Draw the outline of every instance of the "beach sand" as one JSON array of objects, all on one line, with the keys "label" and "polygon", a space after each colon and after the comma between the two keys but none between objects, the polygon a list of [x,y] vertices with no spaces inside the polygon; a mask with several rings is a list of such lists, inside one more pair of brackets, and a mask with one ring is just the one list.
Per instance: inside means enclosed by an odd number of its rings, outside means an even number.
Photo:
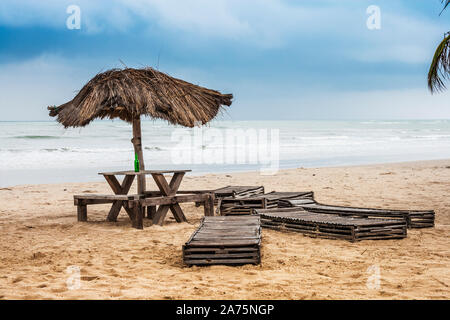
[{"label": "beach sand", "polygon": [[[110,206],[102,205],[88,207],[88,223],[76,222],[76,208],[73,204],[73,195],[86,192],[111,193],[106,182],[41,185],[24,185],[0,189],[0,299],[450,299],[450,160],[440,160],[365,166],[284,170],[273,176],[262,176],[258,173],[211,174],[203,176],[186,176],[180,189],[207,189],[231,185],[264,185],[267,191],[314,191],[317,201],[329,204],[378,207],[397,209],[434,209],[436,213],[436,228],[408,230],[408,239],[398,240],[366,241],[351,243],[346,241],[310,238],[301,234],[262,229],[262,265],[195,267],[183,266],[181,248],[198,225],[204,210],[191,205],[183,205],[189,223],[176,223],[173,218],[167,218],[165,226],[151,226],[148,220],[144,231],[131,228],[127,215],[122,210],[117,223],[104,222]],[[81,277],[80,288],[69,289],[67,285],[71,266],[79,267]],[[381,274],[378,288],[372,273],[378,269]]]}]

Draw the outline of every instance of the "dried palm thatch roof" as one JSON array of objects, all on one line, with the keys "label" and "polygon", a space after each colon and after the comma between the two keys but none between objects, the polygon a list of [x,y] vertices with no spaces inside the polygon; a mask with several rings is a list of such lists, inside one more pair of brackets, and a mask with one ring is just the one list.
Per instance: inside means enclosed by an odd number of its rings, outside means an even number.
[{"label": "dried palm thatch roof", "polygon": [[50,116],[57,116],[57,120],[65,127],[83,127],[96,118],[118,118],[131,123],[133,118],[142,115],[163,119],[173,124],[177,124],[188,127],[192,127],[198,122],[204,124],[213,119],[218,113],[223,105],[230,106],[232,102],[233,94],[225,94],[189,83],[172,77],[151,68],[139,69],[128,68],[124,69],[114,69],[98,74],[86,84],[72,100],[60,106],[48,107]]}]

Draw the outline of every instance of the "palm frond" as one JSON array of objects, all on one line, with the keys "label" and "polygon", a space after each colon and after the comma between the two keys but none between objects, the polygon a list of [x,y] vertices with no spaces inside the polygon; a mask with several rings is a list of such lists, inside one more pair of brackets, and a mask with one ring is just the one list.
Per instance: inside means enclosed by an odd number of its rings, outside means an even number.
[{"label": "palm frond", "polygon": [[442,13],[450,4],[450,0],[441,0],[442,3],[444,3],[444,7],[441,12],[440,14],[442,14]]},{"label": "palm frond", "polygon": [[[430,67],[428,75],[428,85],[429,89],[432,93],[438,91],[443,91],[446,87],[444,82],[450,78],[450,33],[447,33],[444,39],[437,48]],[[447,0],[447,3],[450,3],[450,0]]]}]

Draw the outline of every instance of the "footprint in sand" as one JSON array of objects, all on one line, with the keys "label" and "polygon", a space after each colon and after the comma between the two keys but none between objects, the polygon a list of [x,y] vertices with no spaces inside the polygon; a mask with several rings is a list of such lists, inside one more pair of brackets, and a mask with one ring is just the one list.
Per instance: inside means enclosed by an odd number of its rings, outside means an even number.
[{"label": "footprint in sand", "polygon": [[13,279],[12,282],[13,283],[17,283],[22,281],[24,279],[21,277],[17,277]]},{"label": "footprint in sand", "polygon": [[86,281],[91,281],[99,279],[101,277],[95,276],[83,276],[82,275],[81,280]]},{"label": "footprint in sand", "polygon": [[115,289],[111,290],[110,296],[113,297],[118,297],[122,295],[122,294],[121,290],[113,290]]},{"label": "footprint in sand", "polygon": [[120,277],[120,276],[114,269],[110,269],[112,270],[108,270],[110,271],[108,272],[110,276],[116,277]]},{"label": "footprint in sand", "polygon": [[35,254],[34,252],[30,258],[32,260],[40,259],[45,257],[45,254],[40,252],[35,252]]},{"label": "footprint in sand", "polygon": [[383,291],[383,290],[379,292],[380,295],[384,297],[393,296],[393,294],[389,292]]}]

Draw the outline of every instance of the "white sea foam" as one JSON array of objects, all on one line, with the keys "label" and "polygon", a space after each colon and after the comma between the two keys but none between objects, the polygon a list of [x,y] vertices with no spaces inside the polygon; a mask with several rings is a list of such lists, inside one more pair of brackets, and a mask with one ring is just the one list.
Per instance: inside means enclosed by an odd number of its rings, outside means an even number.
[{"label": "white sea foam", "polygon": [[[245,121],[227,122],[215,121],[204,129],[212,128],[221,130],[236,129],[278,129],[280,141],[280,168],[337,165],[346,165],[400,161],[450,158],[450,120],[411,121]],[[96,172],[109,169],[133,169],[134,154],[130,140],[132,135],[131,126],[121,121],[97,121],[82,129],[64,129],[56,122],[0,122],[0,186],[11,185],[22,183],[37,183],[88,180],[97,178]],[[174,165],[171,160],[171,151],[177,144],[170,139],[175,127],[159,121],[142,121],[144,154],[147,167],[156,169],[182,167],[193,168],[195,173],[258,170],[257,166],[245,164],[211,165]],[[206,142],[193,148],[216,150],[224,147],[220,142]],[[52,172],[58,172],[58,176],[52,176]]]}]

